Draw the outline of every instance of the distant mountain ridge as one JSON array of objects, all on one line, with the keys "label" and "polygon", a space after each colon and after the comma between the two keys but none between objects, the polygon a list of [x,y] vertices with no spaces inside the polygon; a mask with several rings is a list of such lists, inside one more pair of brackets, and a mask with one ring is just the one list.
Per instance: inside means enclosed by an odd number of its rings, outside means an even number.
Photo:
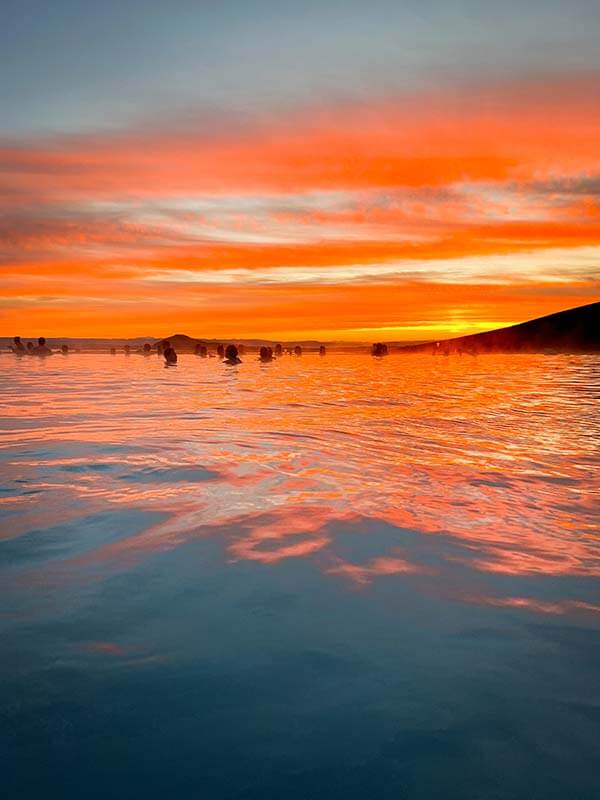
[{"label": "distant mountain ridge", "polygon": [[541,353],[545,352],[570,353],[589,353],[600,352],[600,302],[595,302],[507,327],[486,332],[416,345],[399,346],[398,352],[404,353],[419,352],[444,352],[511,353]]}]

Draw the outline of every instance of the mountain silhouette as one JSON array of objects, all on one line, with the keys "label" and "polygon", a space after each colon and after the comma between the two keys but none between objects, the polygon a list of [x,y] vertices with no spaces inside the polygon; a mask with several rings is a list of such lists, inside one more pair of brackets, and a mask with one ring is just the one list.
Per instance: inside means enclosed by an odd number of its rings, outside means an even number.
[{"label": "mountain silhouette", "polygon": [[489,353],[535,353],[546,352],[569,353],[583,353],[600,352],[600,301],[555,313],[501,329],[444,340],[400,347],[398,352],[466,352]]}]

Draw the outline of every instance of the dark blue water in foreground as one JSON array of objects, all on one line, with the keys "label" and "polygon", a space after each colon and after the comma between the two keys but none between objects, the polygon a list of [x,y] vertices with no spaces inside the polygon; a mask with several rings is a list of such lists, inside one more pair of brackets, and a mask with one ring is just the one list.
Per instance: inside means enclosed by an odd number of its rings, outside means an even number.
[{"label": "dark blue water in foreground", "polygon": [[225,800],[343,798],[596,800],[600,795],[600,720],[599,359],[589,357],[389,358],[381,362],[354,356],[288,359],[263,367],[250,358],[236,370],[184,356],[176,370],[164,370],[155,359],[78,355],[42,362],[0,357],[0,587],[0,761],[3,798],[220,798]]}]

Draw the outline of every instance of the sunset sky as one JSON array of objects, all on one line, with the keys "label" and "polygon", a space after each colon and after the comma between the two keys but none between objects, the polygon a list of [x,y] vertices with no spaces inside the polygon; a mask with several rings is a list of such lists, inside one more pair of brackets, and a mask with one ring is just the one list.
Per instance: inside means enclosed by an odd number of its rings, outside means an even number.
[{"label": "sunset sky", "polygon": [[477,332],[600,299],[600,5],[594,0],[503,2],[404,0],[290,2],[286,0],[144,1],[4,0],[0,17],[0,265],[0,336],[162,336],[179,332],[208,337],[244,337],[415,340]]}]

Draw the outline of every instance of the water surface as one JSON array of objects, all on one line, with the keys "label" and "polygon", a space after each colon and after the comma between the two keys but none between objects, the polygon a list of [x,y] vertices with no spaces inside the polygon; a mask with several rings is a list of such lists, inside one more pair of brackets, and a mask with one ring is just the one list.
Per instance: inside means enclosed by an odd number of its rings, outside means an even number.
[{"label": "water surface", "polygon": [[186,798],[491,798],[597,798],[600,731],[599,448],[600,358],[588,356],[370,357],[346,354],[289,358],[262,366],[251,354],[236,368],[186,355],[170,370],[153,357],[76,354],[44,360],[0,356],[0,580],[2,585],[0,687],[2,775],[11,798],[169,797]]}]

